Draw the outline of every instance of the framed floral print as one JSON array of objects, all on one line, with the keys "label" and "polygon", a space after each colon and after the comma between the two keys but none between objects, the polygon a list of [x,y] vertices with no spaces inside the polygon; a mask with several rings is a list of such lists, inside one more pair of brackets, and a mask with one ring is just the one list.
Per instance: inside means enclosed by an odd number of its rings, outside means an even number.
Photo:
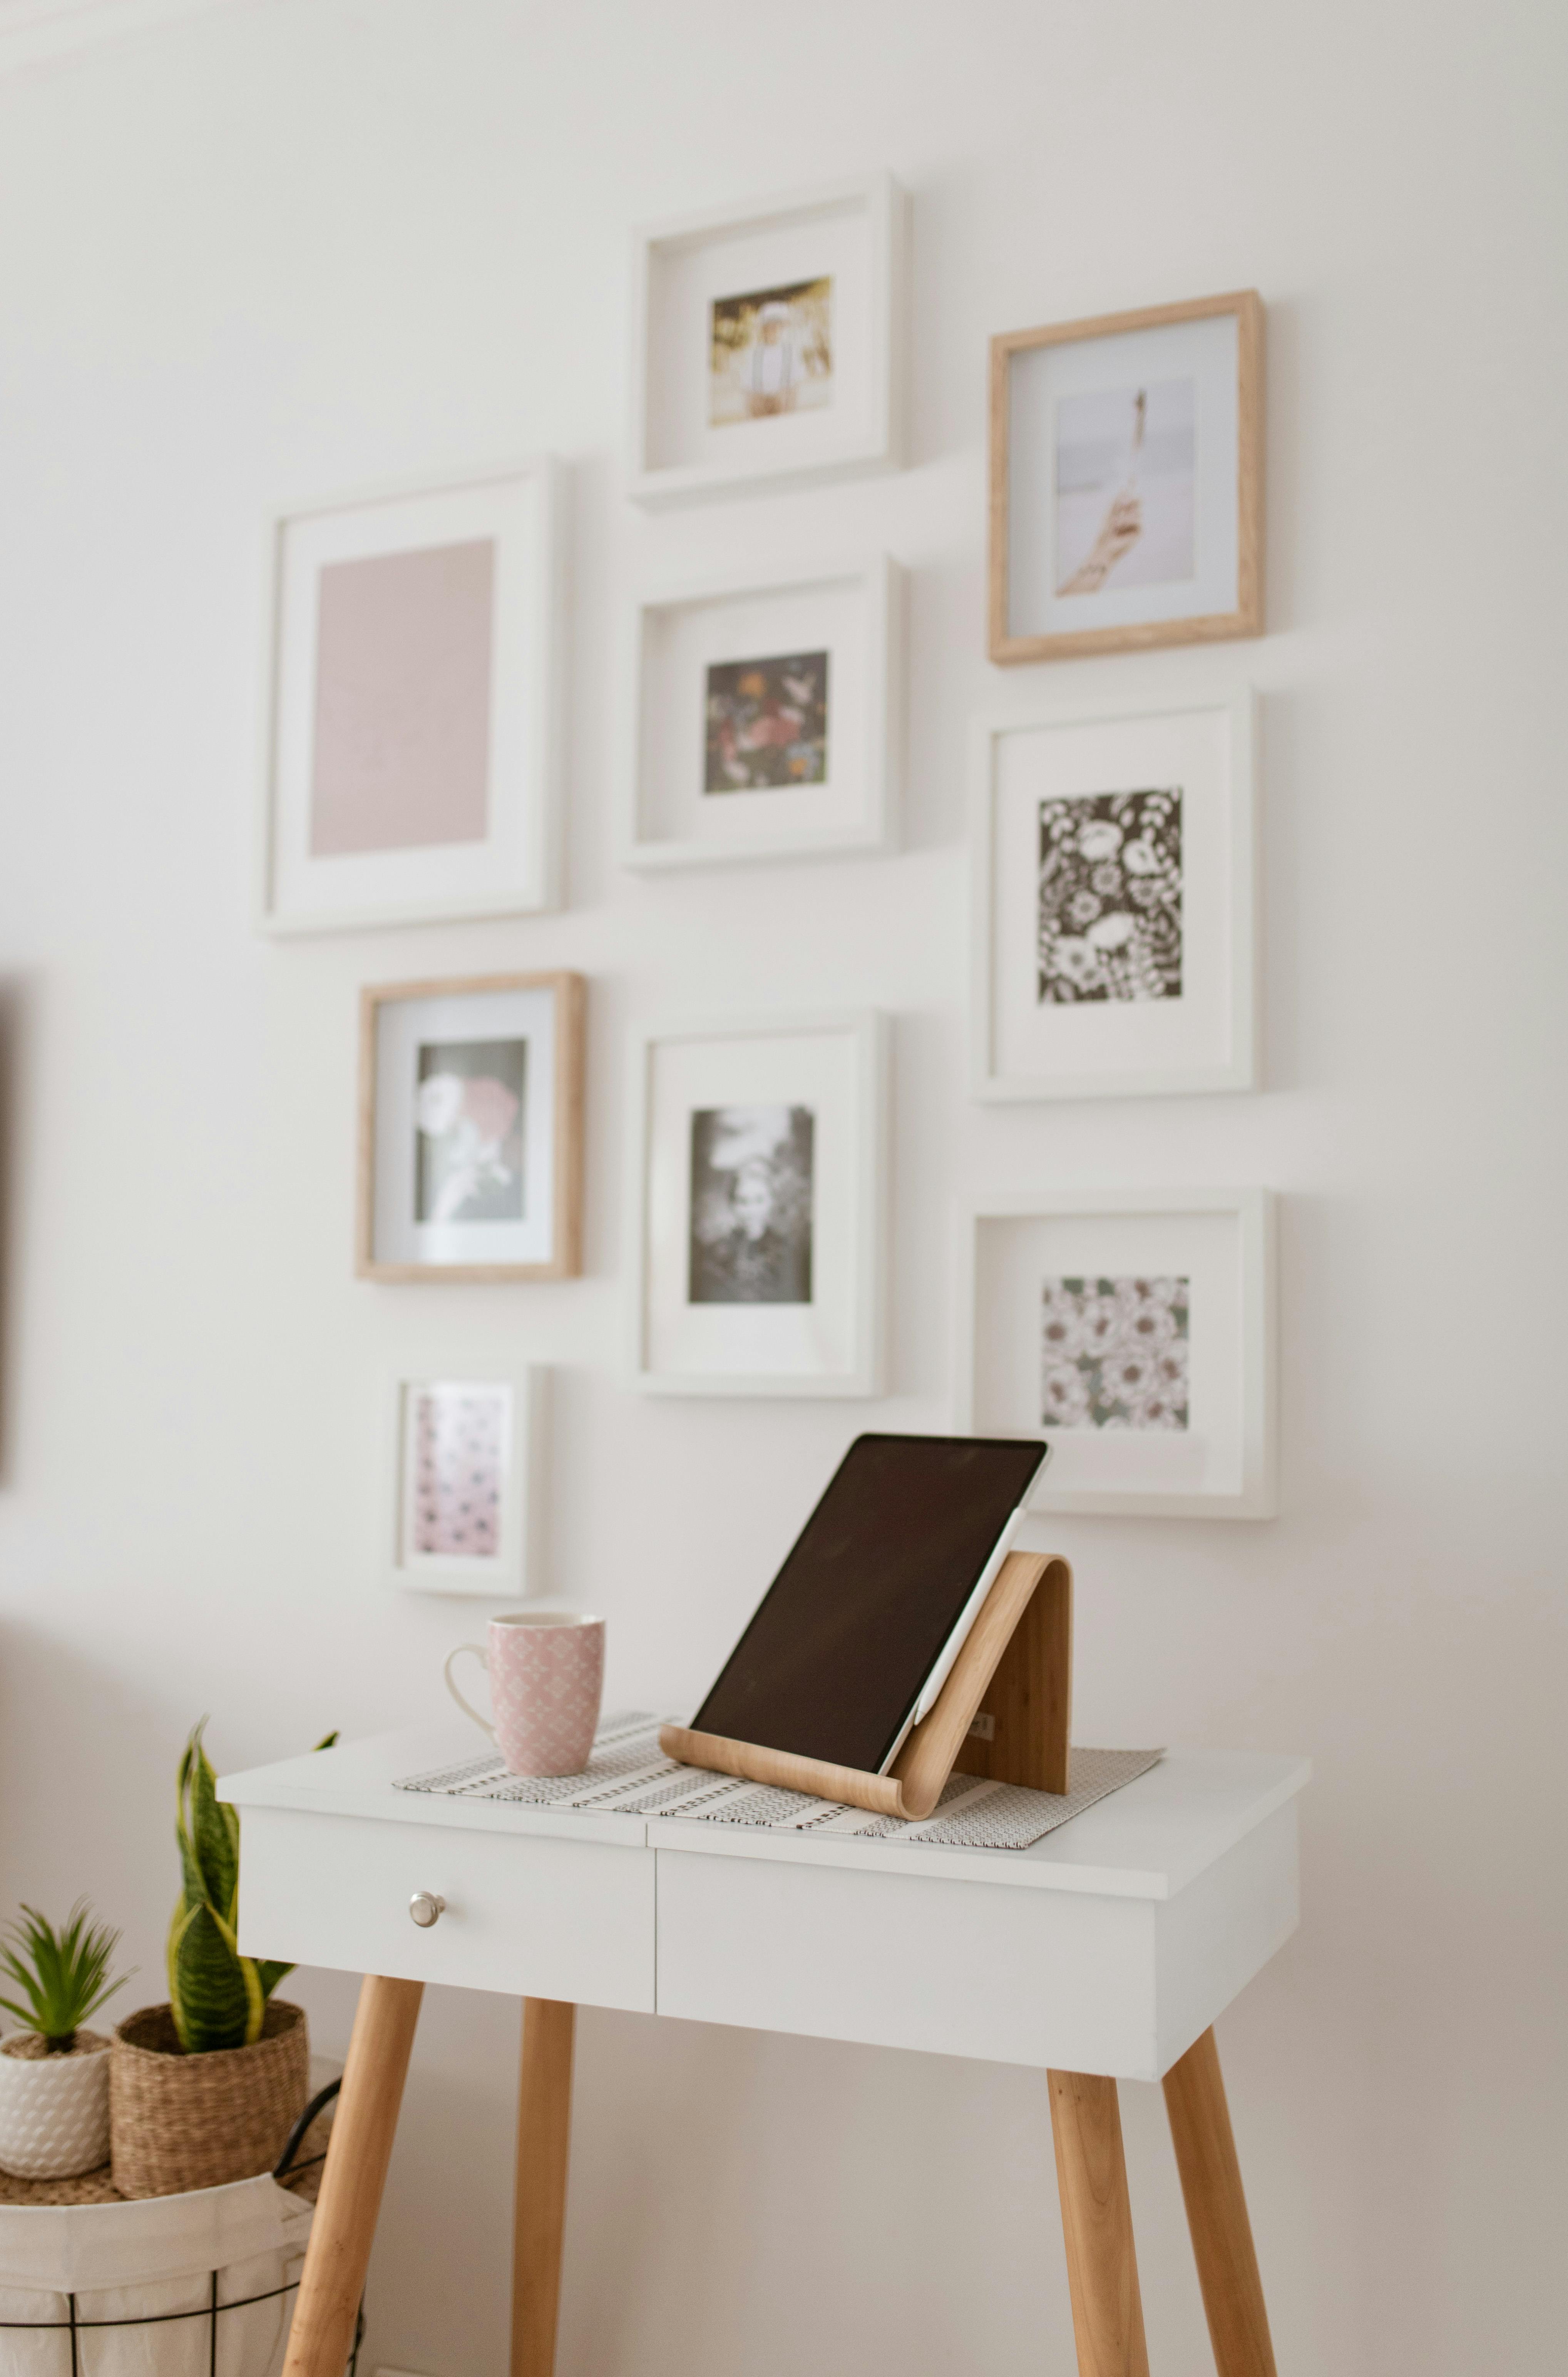
[{"label": "framed floral print", "polygon": [[893,844],[901,746],[902,571],[889,556],[827,565],[763,579],[749,571],[645,600],[636,607],[628,679],[632,699],[621,853],[626,866],[648,870],[784,857],[886,850]]},{"label": "framed floral print", "polygon": [[991,340],[990,433],[989,653],[1000,665],[1263,633],[1263,305],[1255,290],[1007,334]]},{"label": "framed floral print", "polygon": [[748,487],[816,481],[897,466],[901,454],[906,200],[890,175],[874,174],[802,192],[682,217],[639,233],[633,257],[633,498],[651,507]]},{"label": "framed floral print", "polygon": [[1243,691],[1197,706],[1039,712],[976,723],[972,747],[972,1088],[982,1101],[1011,1101],[1251,1089],[1257,1080],[1255,714],[1252,694]]},{"label": "framed floral print", "polygon": [[543,459],[455,480],[409,484],[294,508],[272,521],[266,685],[266,754],[258,813],[258,924],[269,933],[295,934],[547,910],[558,902],[562,541],[557,469]]},{"label": "framed floral print", "polygon": [[362,993],[360,1129],[356,1268],[360,1276],[384,1282],[517,1282],[573,1277],[581,1271],[584,984],[575,973],[487,976],[377,986]]},{"label": "framed floral print", "polygon": [[960,1223],[959,1429],[981,1435],[1045,1435],[1052,1453],[1031,1503],[1042,1511],[1263,1519],[1276,1511],[1275,1338],[1275,1198],[1256,1188],[1054,1191],[983,1197],[966,1205]]},{"label": "framed floral print", "polygon": [[636,1200],[631,1224],[637,1254],[632,1369],[643,1390],[666,1393],[868,1396],[880,1391],[886,1103],[885,1025],[876,1014],[857,1014],[661,1027],[642,1036],[634,1064]]},{"label": "framed floral print", "polygon": [[548,1371],[533,1366],[501,1373],[452,1362],[398,1376],[392,1387],[389,1566],[392,1583],[406,1589],[452,1595],[509,1599],[540,1595]]}]

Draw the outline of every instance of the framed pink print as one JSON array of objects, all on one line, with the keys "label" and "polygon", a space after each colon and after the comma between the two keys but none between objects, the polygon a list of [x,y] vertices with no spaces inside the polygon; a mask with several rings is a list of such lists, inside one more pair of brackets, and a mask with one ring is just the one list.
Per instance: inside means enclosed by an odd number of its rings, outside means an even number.
[{"label": "framed pink print", "polygon": [[389,490],[287,512],[272,523],[266,675],[267,746],[258,830],[259,923],[269,932],[299,933],[550,909],[558,903],[559,507],[556,467],[540,460],[437,485]]}]

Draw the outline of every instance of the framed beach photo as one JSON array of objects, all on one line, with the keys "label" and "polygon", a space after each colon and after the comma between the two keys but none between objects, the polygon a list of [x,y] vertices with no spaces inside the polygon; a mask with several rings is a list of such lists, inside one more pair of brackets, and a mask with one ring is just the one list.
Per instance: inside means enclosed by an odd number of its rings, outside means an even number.
[{"label": "framed beach photo", "polygon": [[1046,1436],[1053,1451],[1031,1502],[1040,1511],[1263,1519],[1275,1515],[1275,1205],[1271,1191],[1252,1189],[1083,1190],[984,1196],[964,1207],[960,1223],[957,1422],[962,1433]]},{"label": "framed beach photo", "polygon": [[868,1013],[661,1028],[641,1036],[634,1067],[636,1182],[632,1227],[636,1256],[633,1376],[640,1388],[663,1393],[868,1396],[880,1391],[887,1062],[885,1023],[877,1014]]},{"label": "framed beach photo", "polygon": [[392,1383],[389,1412],[389,1573],[400,1588],[437,1594],[510,1599],[540,1595],[548,1371],[536,1366],[498,1372],[487,1366],[476,1370],[459,1363],[401,1374]]},{"label": "framed beach photo", "polygon": [[906,197],[889,175],[876,174],[754,203],[687,216],[641,230],[634,245],[632,496],[650,506],[805,478],[819,480],[897,466],[901,459],[901,371],[904,339]]},{"label": "framed beach photo", "polygon": [[556,465],[540,460],[468,478],[384,490],[286,512],[271,523],[264,765],[258,812],[258,923],[270,933],[302,933],[547,910],[558,904],[561,562],[560,503]]},{"label": "framed beach photo", "polygon": [[554,1280],[581,1272],[584,984],[577,973],[547,972],[377,986],[362,992],[357,1273],[382,1282]]},{"label": "framed beach photo", "polygon": [[976,722],[972,740],[972,1088],[981,1100],[1010,1101],[1251,1089],[1257,1080],[1255,736],[1253,695],[1245,690],[1203,705],[1060,711]]},{"label": "framed beach photo", "polygon": [[990,341],[989,655],[1000,664],[1255,635],[1263,632],[1263,308],[1255,291],[999,335]]},{"label": "framed beach photo", "polygon": [[894,842],[901,747],[903,572],[889,556],[803,569],[761,580],[751,571],[646,599],[635,608],[629,682],[631,699],[621,855],[628,867],[649,869],[889,849]]}]

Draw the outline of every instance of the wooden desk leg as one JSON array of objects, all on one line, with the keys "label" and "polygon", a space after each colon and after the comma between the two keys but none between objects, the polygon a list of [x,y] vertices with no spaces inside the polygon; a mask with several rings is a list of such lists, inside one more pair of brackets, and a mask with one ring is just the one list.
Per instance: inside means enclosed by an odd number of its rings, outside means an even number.
[{"label": "wooden desk leg", "polygon": [[423,1993],[420,1983],[369,1976],[364,1978],[289,2339],[282,2377],[343,2377],[351,2349]]},{"label": "wooden desk leg", "polygon": [[1056,2158],[1080,2377],[1148,2377],[1148,2363],[1115,2079],[1051,2070],[1047,2074]]},{"label": "wooden desk leg", "polygon": [[1210,2028],[1170,2070],[1163,2084],[1218,2377],[1276,2377],[1275,2359],[1215,2037]]},{"label": "wooden desk leg", "polygon": [[525,1998],[523,2005],[514,2215],[511,2377],[554,2377],[570,2125],[575,2005],[553,2001]]}]

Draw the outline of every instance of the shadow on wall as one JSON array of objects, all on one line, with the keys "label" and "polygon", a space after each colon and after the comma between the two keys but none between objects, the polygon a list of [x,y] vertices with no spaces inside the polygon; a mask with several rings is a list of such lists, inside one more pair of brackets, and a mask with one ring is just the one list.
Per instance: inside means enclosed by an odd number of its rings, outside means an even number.
[{"label": "shadow on wall", "polygon": [[22,1138],[22,1048],[30,992],[29,979],[22,976],[0,976],[0,1491],[11,1482],[14,1433],[11,1417],[15,1407],[17,1347],[16,1302],[19,1266],[19,1176]]}]

